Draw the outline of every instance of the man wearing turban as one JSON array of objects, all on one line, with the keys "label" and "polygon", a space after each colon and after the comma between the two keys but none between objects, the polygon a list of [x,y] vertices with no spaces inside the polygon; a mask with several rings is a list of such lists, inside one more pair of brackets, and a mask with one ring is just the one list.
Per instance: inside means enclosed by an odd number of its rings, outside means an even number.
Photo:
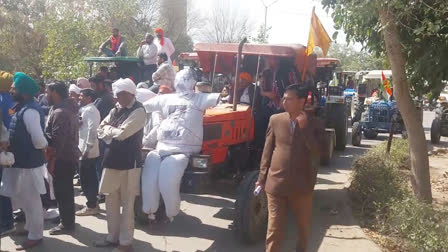
[{"label": "man wearing turban", "polygon": [[[136,101],[136,87],[132,80],[128,79],[120,79],[112,84],[113,92],[118,102],[108,115],[102,122],[98,130],[98,137],[108,144],[105,151],[104,162],[104,168],[100,184],[100,193],[106,195],[106,208],[108,228],[108,236],[103,240],[97,241],[94,245],[97,247],[107,247],[119,245],[115,251],[131,251],[134,232],[134,204],[136,196],[140,194],[140,180],[141,168],[143,164],[141,150],[143,134],[146,118],[146,114],[142,104]],[[121,205],[123,209],[120,211]]]},{"label": "man wearing turban", "polygon": [[157,46],[158,50],[158,54],[162,53],[166,53],[166,54],[168,57],[168,61],[170,64],[172,63],[171,58],[172,54],[175,52],[175,48],[171,40],[168,38],[164,36],[164,31],[160,28],[156,28],[155,30],[155,34],[156,38],[154,40],[154,44]]},{"label": "man wearing turban", "polygon": [[[1,112],[0,116],[2,124],[2,130],[5,126],[5,129],[9,128],[10,120],[11,120],[10,109],[14,106],[14,102],[11,95],[10,95],[9,91],[13,82],[13,75],[9,73],[4,71],[0,71],[0,106]],[[0,196],[0,234],[3,234],[13,229],[14,225],[11,203],[10,199],[8,197]],[[0,182],[2,175],[2,169],[0,166]],[[7,130],[5,134],[7,136]]]},{"label": "man wearing turban", "polygon": [[33,97],[39,92],[39,87],[33,79],[23,73],[19,72],[14,75],[13,79],[14,83],[11,88],[12,97],[17,103],[14,114],[12,118],[9,131],[10,135],[10,142],[9,151],[13,153],[15,161],[11,168],[5,168],[3,172],[2,182],[0,190],[0,194],[11,198],[12,205],[15,210],[21,208],[25,212],[26,222],[24,228],[26,230],[16,231],[20,235],[28,235],[27,240],[16,249],[19,250],[25,250],[36,246],[43,241],[43,222],[44,216],[42,203],[40,195],[46,193],[44,180],[45,168],[45,159],[43,149],[47,147],[48,143],[44,135],[44,114],[40,106]]},{"label": "man wearing turban", "polygon": [[[253,79],[250,73],[245,72],[241,72],[239,76],[239,87],[238,85],[236,100],[237,98],[237,103],[247,104],[253,106],[254,96],[255,85],[253,83]],[[229,100],[230,104],[231,103],[233,102],[234,88],[234,86],[231,90]]]}]

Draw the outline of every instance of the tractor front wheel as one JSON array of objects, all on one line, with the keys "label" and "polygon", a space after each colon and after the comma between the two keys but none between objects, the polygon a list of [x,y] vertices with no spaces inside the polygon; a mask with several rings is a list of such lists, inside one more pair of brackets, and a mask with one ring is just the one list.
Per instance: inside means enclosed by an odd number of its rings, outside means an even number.
[{"label": "tractor front wheel", "polygon": [[235,204],[235,211],[234,226],[237,237],[244,243],[254,243],[265,238],[266,234],[268,217],[268,208],[266,192],[262,191],[256,196],[254,195],[255,185],[259,175],[259,171],[251,171],[245,175],[239,187],[237,198]]},{"label": "tractor front wheel", "polygon": [[352,127],[352,145],[355,146],[360,146],[361,144],[362,135],[362,131],[361,126],[359,122],[355,122]]},{"label": "tractor front wheel", "polygon": [[440,129],[440,120],[437,118],[433,120],[431,127],[431,142],[432,144],[436,144],[440,143],[441,134]]},{"label": "tractor front wheel", "polygon": [[365,129],[364,132],[364,136],[368,139],[376,139],[377,135],[378,137],[378,132],[374,130],[370,129]]},{"label": "tractor front wheel", "polygon": [[331,112],[334,113],[333,120],[335,120],[334,126],[335,125],[336,142],[335,146],[336,150],[344,150],[346,146],[347,140],[348,126],[348,122],[347,111],[344,104],[339,104],[335,106],[334,105],[334,110]]}]

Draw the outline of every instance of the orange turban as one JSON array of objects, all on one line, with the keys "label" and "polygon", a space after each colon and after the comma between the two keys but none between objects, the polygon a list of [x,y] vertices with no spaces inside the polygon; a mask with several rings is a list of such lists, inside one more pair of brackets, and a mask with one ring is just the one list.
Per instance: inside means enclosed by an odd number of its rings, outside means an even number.
[{"label": "orange turban", "polygon": [[251,75],[252,74],[250,74],[246,72],[242,72],[239,76],[241,80],[244,80],[248,82],[253,83],[253,79]]},{"label": "orange turban", "polygon": [[162,36],[159,41],[160,41],[160,45],[163,46],[164,44],[164,33],[163,29],[159,28],[156,28],[155,31],[155,33],[161,34]]}]

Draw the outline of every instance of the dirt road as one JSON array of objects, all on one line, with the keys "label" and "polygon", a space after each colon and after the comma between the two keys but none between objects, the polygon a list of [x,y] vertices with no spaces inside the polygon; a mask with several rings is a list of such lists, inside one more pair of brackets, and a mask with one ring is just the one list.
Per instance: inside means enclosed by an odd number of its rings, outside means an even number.
[{"label": "dirt road", "polygon": [[[234,197],[231,193],[222,195],[182,195],[182,212],[172,224],[157,226],[151,228],[137,225],[135,233],[134,251],[221,251],[230,252],[245,251],[249,252],[265,250],[263,242],[251,245],[243,245],[235,238],[232,228]],[[359,227],[352,215],[349,198],[344,188],[349,178],[351,164],[354,158],[366,151],[371,146],[387,139],[387,134],[380,134],[377,140],[363,140],[363,144],[360,148],[349,145],[344,152],[336,152],[331,165],[320,169],[314,198],[313,219],[313,227],[310,252],[377,252],[381,251],[378,246],[368,239]],[[105,218],[104,204],[101,204],[102,214],[96,217],[78,217],[76,231],[71,237],[66,235],[53,237],[48,235],[48,229],[52,226],[51,222],[46,224],[45,239],[43,245],[33,250],[37,252],[43,251],[47,252],[60,251],[68,252],[77,251],[109,251],[104,249],[92,248],[92,242],[103,237],[107,230]],[[292,217],[290,217],[284,251],[294,251],[295,245],[295,230]],[[15,242],[21,242],[23,238],[5,237],[1,239],[1,250],[6,251],[15,251]],[[425,130],[429,133],[431,122],[434,116],[433,112],[425,112],[424,121]],[[85,203],[85,198],[77,195],[76,200],[77,204],[81,205]],[[446,137],[442,142],[441,146],[447,145]],[[235,189],[229,188],[229,192]],[[428,145],[430,149],[434,146]]]}]

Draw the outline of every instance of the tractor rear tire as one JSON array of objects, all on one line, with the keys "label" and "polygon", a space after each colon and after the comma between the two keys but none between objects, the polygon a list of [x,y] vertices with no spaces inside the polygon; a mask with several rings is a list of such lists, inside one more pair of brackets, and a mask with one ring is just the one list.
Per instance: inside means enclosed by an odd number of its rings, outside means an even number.
[{"label": "tractor rear tire", "polygon": [[355,146],[359,146],[361,145],[362,133],[361,124],[359,122],[355,122],[352,127],[352,145]]},{"label": "tractor rear tire", "polygon": [[359,101],[358,104],[357,103],[355,109],[354,114],[351,119],[351,123],[352,125],[356,122],[360,121],[362,116],[363,110],[363,104],[359,104]]},{"label": "tractor rear tire", "polygon": [[235,210],[234,225],[235,233],[238,239],[245,243],[251,244],[264,239],[266,235],[268,216],[268,212],[267,197],[265,192],[261,191],[258,196],[254,196],[255,184],[258,181],[259,171],[252,171],[246,174],[239,187],[237,198],[235,204]]},{"label": "tractor rear tire", "polygon": [[364,136],[368,139],[376,139],[378,135],[378,132],[374,131],[376,130],[369,129],[365,129],[364,132]]},{"label": "tractor rear tire", "polygon": [[431,142],[432,144],[436,144],[440,143],[441,134],[440,130],[440,120],[437,118],[435,118],[432,123],[431,128]]},{"label": "tractor rear tire", "polygon": [[332,112],[336,116],[332,118],[335,120],[335,126],[336,142],[335,149],[338,150],[344,150],[346,146],[347,142],[348,125],[348,121],[347,112],[345,105],[337,105],[339,106],[335,106],[335,108]]}]

